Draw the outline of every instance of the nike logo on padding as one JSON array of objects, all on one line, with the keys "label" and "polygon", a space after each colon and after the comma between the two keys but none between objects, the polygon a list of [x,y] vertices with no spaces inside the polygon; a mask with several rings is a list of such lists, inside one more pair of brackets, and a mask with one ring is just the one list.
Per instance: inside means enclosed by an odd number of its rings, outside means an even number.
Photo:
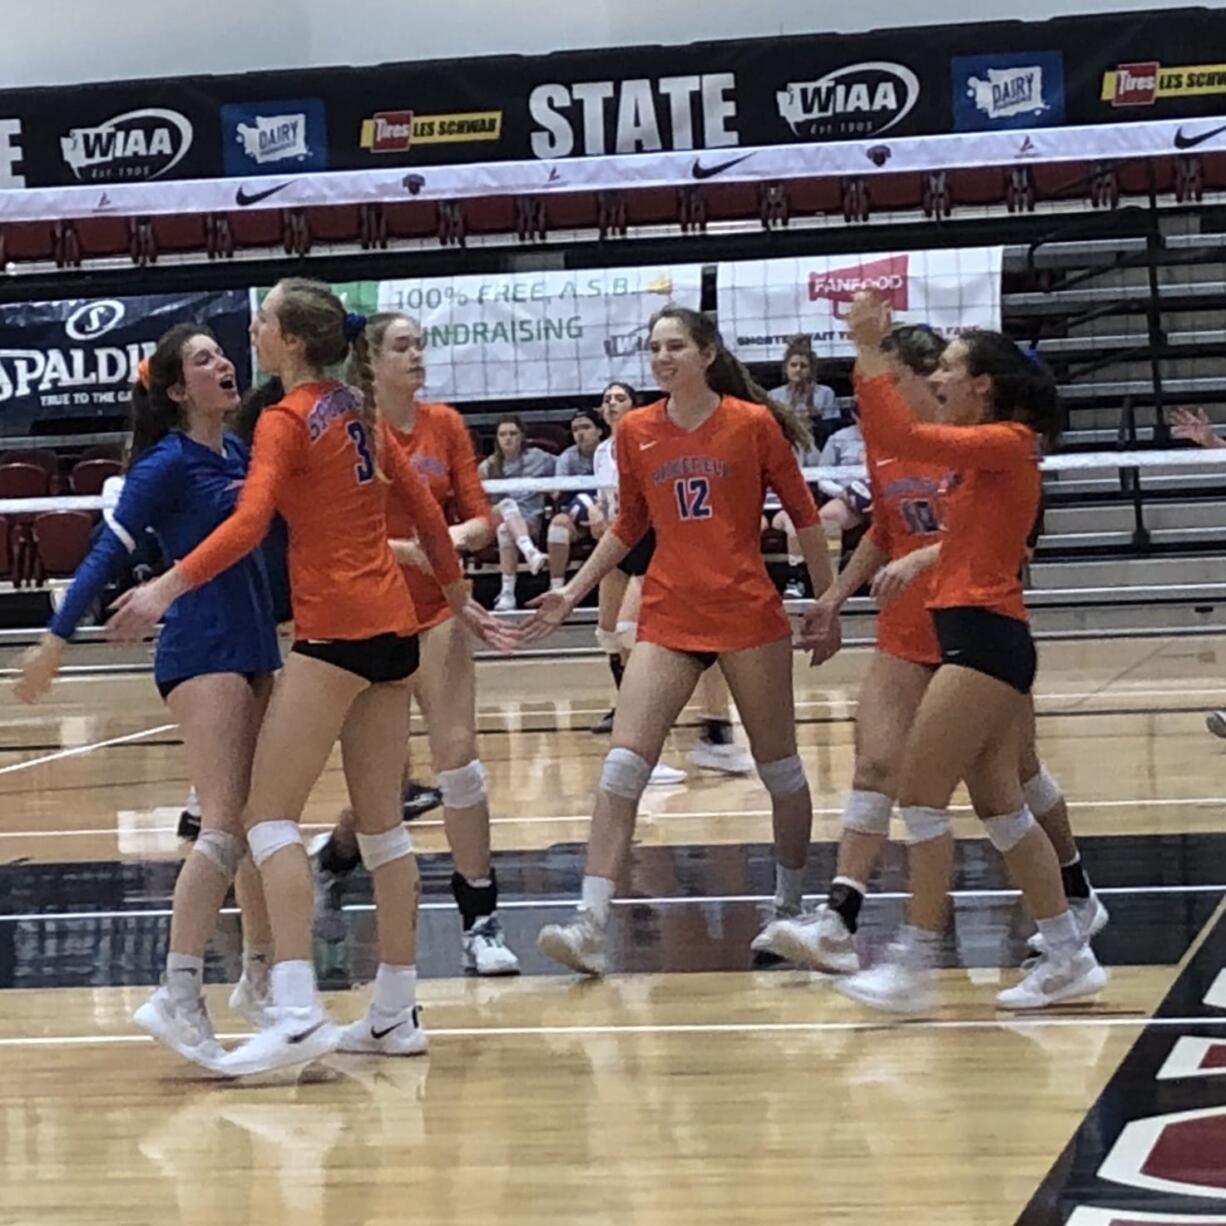
[{"label": "nike logo on padding", "polygon": [[243,186],[239,187],[236,194],[236,203],[241,207],[247,207],[261,202],[282,191],[291,184],[286,182],[258,192],[248,193]]},{"label": "nike logo on padding", "polygon": [[705,180],[716,176],[746,160],[753,155],[747,154],[710,166],[702,166],[700,159],[695,159],[692,168],[692,177],[697,180]]},{"label": "nike logo on padding", "polygon": [[1186,136],[1181,126],[1177,131],[1174,141],[1176,148],[1183,150],[1194,148],[1219,135],[1226,131],[1226,124],[1195,136]]},{"label": "nike logo on padding", "polygon": [[376,1030],[372,1025],[370,1033],[373,1039],[377,1040],[381,1040],[388,1035],[405,1024],[403,1020],[382,1030]]},{"label": "nike logo on padding", "polygon": [[325,1020],[321,1020],[313,1026],[305,1031],[301,1032],[297,1034],[288,1036],[287,1043],[291,1045],[296,1045],[301,1043],[321,1029],[326,1024]]},{"label": "nike logo on padding", "polygon": [[658,440],[640,443],[640,450],[647,450],[657,445]]}]

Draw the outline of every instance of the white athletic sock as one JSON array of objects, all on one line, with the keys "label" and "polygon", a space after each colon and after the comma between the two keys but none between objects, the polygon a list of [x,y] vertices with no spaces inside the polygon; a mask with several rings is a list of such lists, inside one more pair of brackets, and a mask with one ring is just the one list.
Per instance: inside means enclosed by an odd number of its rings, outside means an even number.
[{"label": "white athletic sock", "polygon": [[416,966],[395,965],[380,963],[377,969],[372,1005],[372,1009],[384,1014],[398,1014],[414,1007],[417,976]]},{"label": "white athletic sock", "polygon": [[566,581],[564,577],[560,577],[558,578],[551,578],[550,583],[550,590],[553,591],[561,590],[565,585]]},{"label": "white athletic sock", "polygon": [[1036,923],[1038,930],[1050,952],[1064,958],[1073,957],[1085,942],[1075,920],[1070,911],[1066,911],[1056,916],[1046,919],[1038,919]]},{"label": "white athletic sock", "polygon": [[802,556],[787,554],[787,562],[790,567],[795,568],[799,568],[804,560]]},{"label": "white athletic sock", "polygon": [[935,966],[942,937],[941,933],[910,925],[904,925],[899,933],[898,942],[903,951],[904,961],[907,965],[922,969],[931,969]]},{"label": "white athletic sock", "polygon": [[585,875],[582,880],[581,899],[582,905],[592,916],[598,926],[603,929],[607,926],[611,904],[615,891],[615,882],[605,878]]},{"label": "white athletic sock", "polygon": [[185,809],[192,817],[199,818],[201,815],[201,810],[198,795],[194,785],[189,790],[188,796],[185,805]]},{"label": "white athletic sock", "polygon": [[202,993],[204,959],[200,957],[169,952],[166,965],[166,986],[173,997],[193,999]]},{"label": "white athletic sock", "polygon": [[805,868],[790,869],[778,864],[776,864],[776,881],[775,904],[778,909],[787,910],[798,910],[802,904]]},{"label": "white athletic sock", "polygon": [[507,575],[506,573],[502,577],[502,592],[505,594],[509,593],[514,594],[516,586],[516,580],[517,576],[514,574]]},{"label": "white athletic sock", "polygon": [[271,992],[273,1003],[276,1007],[309,1008],[316,1003],[316,987],[314,965],[307,960],[287,960],[274,964],[271,973]]},{"label": "white athletic sock", "polygon": [[530,536],[524,535],[516,538],[516,546],[525,557],[530,557],[534,555],[538,552]]}]

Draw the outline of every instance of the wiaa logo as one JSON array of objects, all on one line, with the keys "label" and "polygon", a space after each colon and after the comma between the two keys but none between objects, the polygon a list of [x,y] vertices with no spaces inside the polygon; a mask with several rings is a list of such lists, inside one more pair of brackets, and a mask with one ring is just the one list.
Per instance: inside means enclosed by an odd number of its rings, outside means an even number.
[{"label": "wiaa logo", "polygon": [[840,68],[812,81],[790,83],[776,94],[778,111],[797,137],[804,139],[827,138],[852,138],[876,135],[895,127],[913,110],[920,96],[920,79],[912,70],[896,62],[871,61]]},{"label": "wiaa logo", "polygon": [[191,122],[179,112],[160,108],[145,108],[124,113],[94,127],[73,127],[60,141],[63,159],[78,180],[85,182],[150,180],[164,176],[180,162],[192,146],[194,131]]},{"label": "wiaa logo", "polygon": [[125,319],[126,309],[122,301],[116,300],[99,300],[84,303],[73,311],[65,320],[65,332],[70,339],[83,342],[93,340],[106,334],[118,326]]}]

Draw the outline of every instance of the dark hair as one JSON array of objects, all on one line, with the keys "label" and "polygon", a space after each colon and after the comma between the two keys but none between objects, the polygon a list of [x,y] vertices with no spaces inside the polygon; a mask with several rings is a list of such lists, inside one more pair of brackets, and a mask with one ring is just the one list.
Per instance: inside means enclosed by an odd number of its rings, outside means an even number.
[{"label": "dark hair", "polygon": [[621,388],[626,394],[631,402],[632,407],[637,406],[639,402],[639,397],[636,389],[626,382],[622,380],[611,380],[602,391],[602,402],[604,395],[608,392],[610,388],[617,387]]},{"label": "dark hair", "polygon": [[789,444],[795,448],[806,449],[812,445],[812,435],[807,421],[790,407],[775,400],[753,379],[744,365],[727,349],[717,328],[708,316],[686,307],[671,305],[665,307],[652,318],[649,331],[653,331],[658,321],[671,318],[683,326],[693,341],[702,349],[715,349],[715,360],[707,367],[706,378],[708,386],[714,392],[759,404],[767,408],[779,424]]},{"label": "dark hair", "polygon": [[900,361],[916,374],[925,377],[932,374],[937,368],[948,341],[927,324],[897,326],[883,339],[880,348],[882,352],[896,354]]},{"label": "dark hair", "polygon": [[811,378],[816,379],[817,367],[816,357],[812,348],[811,338],[807,335],[802,334],[793,337],[788,341],[781,364],[782,380],[785,385],[788,381],[788,366],[792,358],[796,356],[804,356],[808,361]]},{"label": "dark hair", "polygon": [[515,414],[505,414],[500,416],[495,425],[494,449],[486,464],[488,475],[494,479],[502,479],[504,475],[504,455],[497,441],[497,433],[501,425],[510,423],[516,426],[523,436],[525,432],[521,419]]},{"label": "dark hair", "polygon": [[574,412],[569,425],[573,426],[574,422],[581,419],[590,422],[596,429],[599,434],[603,434],[603,424],[597,410],[582,408]]},{"label": "dark hair", "polygon": [[1033,355],[1023,353],[1014,341],[1000,333],[983,330],[972,330],[961,337],[967,349],[967,371],[973,377],[988,375],[992,382],[992,420],[1022,422],[1039,435],[1048,450],[1056,446],[1063,428],[1063,415],[1056,383],[1050,371]]},{"label": "dark hair", "polygon": [[282,380],[275,376],[248,390],[243,397],[234,422],[235,433],[250,446],[253,441],[258,420],[265,409],[279,402],[284,398],[285,392]]},{"label": "dark hair", "polygon": [[154,350],[147,360],[147,385],[138,378],[134,380],[131,392],[129,429],[131,434],[127,458],[128,467],[169,433],[183,427],[182,407],[170,398],[168,389],[184,381],[183,350],[189,340],[197,336],[215,337],[207,327],[188,322],[173,326],[160,337]]}]

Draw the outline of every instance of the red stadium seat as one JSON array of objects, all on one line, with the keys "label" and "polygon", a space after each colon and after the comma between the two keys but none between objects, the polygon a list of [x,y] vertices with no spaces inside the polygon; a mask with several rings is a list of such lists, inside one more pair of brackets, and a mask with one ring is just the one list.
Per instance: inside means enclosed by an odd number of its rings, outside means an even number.
[{"label": "red stadium seat", "polygon": [[40,579],[47,577],[64,577],[72,575],[88,552],[90,535],[93,525],[91,515],[78,511],[56,511],[36,515],[33,525],[33,536],[36,550],[38,575]]},{"label": "red stadium seat", "polygon": [[59,472],[59,462],[56,453],[49,449],[39,448],[35,449],[12,450],[0,453],[0,465],[17,464],[34,465],[44,470],[49,477],[53,477]]},{"label": "red stadium seat", "polygon": [[6,518],[0,516],[0,578],[5,578],[9,576],[11,568],[11,549],[10,538],[11,526]]},{"label": "red stadium seat", "polygon": [[91,447],[82,452],[78,458],[78,462],[99,459],[113,460],[119,462],[123,461],[123,446],[119,444],[104,444]]},{"label": "red stadium seat", "polygon": [[[19,462],[0,464],[0,499],[22,499],[48,496],[51,489],[51,475],[40,465]],[[34,516],[9,512],[8,519],[10,524],[8,543],[14,583],[19,587],[33,581],[36,570],[36,559],[31,527]]]},{"label": "red stadium seat", "polygon": [[531,435],[525,439],[525,447],[535,447],[545,451],[555,456],[559,455],[562,449],[556,438],[551,436]]},{"label": "red stadium seat", "polygon": [[72,470],[70,478],[72,491],[78,495],[99,495],[106,480],[121,473],[122,467],[119,461],[99,458],[79,461]]}]

